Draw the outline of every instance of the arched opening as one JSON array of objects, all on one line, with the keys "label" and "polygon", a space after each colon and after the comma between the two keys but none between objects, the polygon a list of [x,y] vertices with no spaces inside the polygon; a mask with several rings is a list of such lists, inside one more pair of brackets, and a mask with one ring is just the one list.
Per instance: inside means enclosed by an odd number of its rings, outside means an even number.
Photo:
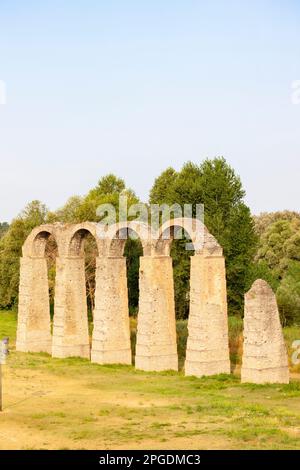
[{"label": "arched opening", "polygon": [[46,254],[46,248],[49,243],[54,242],[56,245],[56,241],[53,234],[49,231],[43,230],[39,232],[38,232],[35,237],[32,243],[32,255],[35,257],[44,257]]},{"label": "arched opening", "polygon": [[93,330],[93,314],[95,306],[96,276],[96,260],[98,256],[98,248],[96,240],[92,233],[87,229],[79,229],[74,234],[71,239],[69,247],[69,255],[73,257],[84,258],[84,277],[86,301],[87,317],[88,315],[90,346]]},{"label": "arched opening", "polygon": [[126,258],[127,278],[128,294],[129,312],[131,317],[136,317],[138,312],[139,292],[139,275],[140,257],[143,256],[143,248],[140,239],[135,239],[129,238],[125,244],[124,251],[124,255]]},{"label": "arched opening", "polygon": [[170,255],[172,259],[174,289],[175,311],[176,325],[178,358],[179,370],[183,370],[185,361],[188,335],[188,322],[190,306],[190,284],[191,262],[191,256],[194,256],[195,252],[191,237],[188,232],[180,225],[172,225],[163,231],[157,245],[157,249],[160,254]]},{"label": "arched opening", "polygon": [[56,260],[58,256],[58,246],[55,237],[51,232],[45,231],[40,231],[36,236],[33,242],[33,255],[36,256],[45,258],[47,263],[47,279],[48,283],[49,303],[49,307],[51,323],[51,332],[52,330],[52,324],[54,312],[55,287],[56,269]]},{"label": "arched opening", "polygon": [[55,288],[56,272],[56,261],[58,254],[58,247],[55,239],[53,235],[50,235],[47,241],[45,248],[45,255],[47,263],[48,278],[49,296],[50,309],[51,325],[52,325],[54,313]]}]

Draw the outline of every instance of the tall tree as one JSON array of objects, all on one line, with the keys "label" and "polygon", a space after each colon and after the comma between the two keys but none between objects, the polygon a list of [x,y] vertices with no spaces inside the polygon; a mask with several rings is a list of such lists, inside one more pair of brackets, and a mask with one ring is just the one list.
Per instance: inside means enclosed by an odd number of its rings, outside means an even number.
[{"label": "tall tree", "polygon": [[[248,267],[254,256],[257,239],[254,229],[254,224],[249,209],[244,202],[245,193],[240,179],[224,158],[216,158],[212,160],[207,159],[199,165],[189,162],[184,165],[181,171],[177,173],[170,169],[157,178],[150,193],[150,202],[159,204],[166,203],[172,204],[177,203],[182,206],[188,203],[195,205],[204,204],[205,224],[208,229],[216,238],[223,248],[226,261],[227,269],[228,296],[230,312],[234,314],[242,312],[243,296],[247,280]],[[175,289],[175,296],[187,299],[185,309],[176,312],[178,316],[182,316],[183,310],[187,312],[188,296],[188,282],[182,283],[182,279],[187,279],[189,275],[188,271],[187,254],[180,248],[180,244],[175,241],[177,253],[174,260],[174,266],[181,266],[177,276],[174,271]],[[168,179],[171,174],[170,185],[168,185]]]},{"label": "tall tree", "polygon": [[[285,212],[264,213],[255,218],[256,229],[259,234],[259,241],[258,248],[255,259],[256,270],[263,270],[263,274],[261,277],[269,281],[276,293],[281,317],[283,324],[289,324],[293,323],[300,324],[300,285],[299,281],[300,269],[300,214],[296,212],[284,211]],[[271,282],[267,279],[271,277]]]},{"label": "tall tree", "polygon": [[133,191],[126,187],[124,180],[121,179],[112,174],[110,174],[101,178],[98,183],[83,199],[76,211],[76,218],[80,221],[85,221],[87,220],[97,222],[102,218],[97,215],[97,208],[103,204],[110,204],[116,209],[117,215],[119,210],[119,201],[120,195],[126,196],[128,200],[128,205],[134,204],[139,202],[137,197]]},{"label": "tall tree", "polygon": [[284,324],[294,324],[300,327],[300,263],[292,259],[289,263],[284,276],[280,284],[276,294],[282,322]]},{"label": "tall tree", "polygon": [[291,260],[300,262],[300,218],[296,216],[290,219],[284,218],[280,219],[276,218],[274,222],[267,226],[260,236],[256,258],[258,262],[264,261],[280,281],[283,278],[287,270]]}]

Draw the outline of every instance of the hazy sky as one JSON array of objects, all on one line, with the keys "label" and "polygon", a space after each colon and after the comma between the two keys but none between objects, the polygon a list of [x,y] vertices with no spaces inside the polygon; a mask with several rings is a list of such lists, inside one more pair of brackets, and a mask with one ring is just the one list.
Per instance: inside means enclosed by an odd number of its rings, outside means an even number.
[{"label": "hazy sky", "polygon": [[112,172],[124,178],[142,199],[147,199],[154,178],[169,165],[179,169],[186,160],[201,162],[205,157],[224,156],[240,175],[247,192],[247,202],[254,213],[286,209],[300,210],[300,105],[291,104],[292,82],[300,79],[300,0],[247,1],[185,0],[86,0],[48,1],[0,0],[0,77],[7,85],[7,105],[0,105],[0,221],[11,220],[31,199],[40,199],[52,209],[59,208],[70,195],[86,193],[106,173]]}]

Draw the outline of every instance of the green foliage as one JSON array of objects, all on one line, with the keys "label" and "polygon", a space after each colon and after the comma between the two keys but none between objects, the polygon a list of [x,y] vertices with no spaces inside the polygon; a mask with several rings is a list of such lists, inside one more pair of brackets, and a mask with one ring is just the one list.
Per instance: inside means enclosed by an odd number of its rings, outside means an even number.
[{"label": "green foliage", "polygon": [[264,260],[279,280],[282,279],[288,268],[290,260],[300,261],[300,219],[296,218],[289,220],[278,220],[267,227],[260,237],[257,255],[257,260],[259,261]]},{"label": "green foliage", "polygon": [[[206,160],[199,165],[189,162],[184,165],[181,171],[177,173],[171,167],[164,172],[156,179],[150,194],[150,202],[160,204],[180,204],[182,208],[184,204],[193,204],[195,209],[196,204],[204,204],[205,224],[210,232],[214,235],[223,248],[227,266],[228,296],[230,312],[241,314],[244,293],[246,285],[249,267],[254,257],[257,239],[254,229],[254,224],[248,207],[244,204],[243,199],[245,194],[240,179],[223,158],[216,158],[212,160]],[[186,317],[188,312],[189,268],[188,256],[184,249],[183,244],[174,243],[175,247],[173,251],[174,269],[175,295],[177,301],[176,308],[177,318]]]},{"label": "green foliage", "polygon": [[253,283],[258,279],[262,279],[266,281],[270,285],[272,289],[276,292],[277,289],[280,283],[278,279],[268,265],[264,260],[259,262],[255,261],[250,264],[247,275],[246,284],[246,291],[250,290]]},{"label": "green foliage", "polygon": [[150,192],[150,203],[155,204],[161,204],[163,203],[172,204],[174,200],[175,194],[175,185],[178,175],[174,169],[170,167],[163,171],[161,175],[156,179],[152,188]]},{"label": "green foliage", "polygon": [[0,240],[3,237],[9,228],[9,224],[5,222],[1,223],[0,224]]},{"label": "green foliage", "polygon": [[[244,294],[247,289],[247,281],[254,257],[257,242],[257,238],[254,229],[254,224],[248,207],[244,203],[240,202],[229,211],[228,219],[223,221],[224,228],[218,239],[223,248],[226,261],[227,277],[227,285],[229,305],[229,310],[231,314],[241,314],[243,310],[243,302]],[[214,232],[213,226],[210,231]]]},{"label": "green foliage", "polygon": [[275,222],[284,220],[285,221],[291,221],[294,219],[300,220],[300,213],[292,211],[286,211],[279,211],[270,213],[266,212],[261,213],[259,216],[254,216],[255,225],[255,229],[258,235],[260,236],[266,232],[267,228]]},{"label": "green foliage", "polygon": [[47,207],[38,201],[32,201],[11,224],[9,228],[1,239],[0,242],[0,307],[5,308],[13,305],[16,301],[18,293],[19,277],[19,260],[22,254],[22,247],[27,237],[33,228],[46,222],[47,214]]},{"label": "green foliage", "polygon": [[188,333],[187,325],[187,321],[185,320],[179,320],[176,322],[177,342],[177,346],[179,365],[179,370],[183,370],[186,356],[186,352]]},{"label": "green foliage", "polygon": [[139,298],[139,262],[140,256],[143,256],[143,249],[140,240],[135,240],[129,238],[126,243],[124,253],[125,258],[126,256],[127,272],[128,297],[130,309],[132,314],[133,314],[137,311]]},{"label": "green foliage", "polygon": [[48,218],[50,222],[59,221],[63,223],[73,223],[80,222],[80,218],[79,213],[80,213],[80,209],[83,203],[83,198],[78,196],[71,196],[65,205],[54,213],[49,214]]},{"label": "green foliage", "polygon": [[188,317],[189,311],[189,304],[190,270],[190,258],[194,253],[185,249],[186,239],[182,240],[174,240],[171,250],[171,255],[173,259],[173,270],[175,293],[174,291],[175,296],[176,316],[177,319],[184,319]]},{"label": "green foliage", "polygon": [[33,228],[37,226],[41,225],[47,222],[48,212],[46,205],[37,200],[33,200],[35,201],[30,202],[21,213],[19,217],[24,223],[24,228],[25,226],[26,231],[30,233]]},{"label": "green foliage", "polygon": [[282,319],[283,324],[289,324],[287,325],[295,324],[300,325],[300,263],[296,261],[290,261],[289,265],[277,291],[277,299]]},{"label": "green foliage", "polygon": [[128,205],[139,203],[138,199],[132,190],[126,189],[125,182],[121,179],[111,174],[100,179],[97,186],[91,190],[83,200],[76,213],[79,221],[86,221],[86,220],[98,222],[104,217],[97,215],[97,211],[98,207],[104,204],[111,204],[115,209],[117,216],[119,212],[119,199],[120,195],[128,197]]},{"label": "green foliage", "polygon": [[293,323],[300,324],[300,285],[299,281],[300,277],[300,213],[285,211],[271,214],[264,213],[260,216],[255,218],[256,230],[259,235],[259,242],[255,264],[257,272],[262,270],[263,274],[258,276],[268,281],[277,293],[278,304],[282,322],[289,325]]}]

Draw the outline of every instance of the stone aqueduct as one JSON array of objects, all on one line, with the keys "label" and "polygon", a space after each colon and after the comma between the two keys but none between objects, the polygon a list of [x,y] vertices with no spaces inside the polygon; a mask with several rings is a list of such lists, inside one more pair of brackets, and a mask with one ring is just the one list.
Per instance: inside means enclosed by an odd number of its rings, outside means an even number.
[{"label": "stone aqueduct", "polygon": [[[186,227],[188,221],[193,230],[189,234],[196,250],[191,258],[190,285],[190,308],[185,368],[185,374],[199,376],[230,372],[228,336],[225,262],[222,249],[215,239],[200,222],[194,219],[174,219],[162,227],[157,238],[153,239],[146,224],[131,222],[110,226],[108,237],[100,238],[97,230],[98,224],[88,222],[76,225],[53,224],[40,226],[34,229],[24,244],[20,268],[19,311],[17,337],[17,350],[27,352],[46,352],[60,358],[75,356],[90,358],[92,362],[103,364],[119,363],[132,364],[129,319],[126,262],[123,253],[126,240],[117,236],[123,231],[134,231],[140,239],[144,253],[140,260],[139,285],[140,290],[135,365],[137,369],[149,371],[178,370],[172,258],[170,254],[172,238],[163,237],[167,229],[174,235],[175,227]],[[98,255],[96,261],[96,284],[93,334],[91,347],[89,337],[85,279],[84,241],[88,234],[92,235],[97,243]],[[45,255],[46,242],[50,236],[56,240],[57,250],[53,331],[51,335],[47,261]],[[203,235],[201,246],[196,243],[196,236],[202,229]]]}]

